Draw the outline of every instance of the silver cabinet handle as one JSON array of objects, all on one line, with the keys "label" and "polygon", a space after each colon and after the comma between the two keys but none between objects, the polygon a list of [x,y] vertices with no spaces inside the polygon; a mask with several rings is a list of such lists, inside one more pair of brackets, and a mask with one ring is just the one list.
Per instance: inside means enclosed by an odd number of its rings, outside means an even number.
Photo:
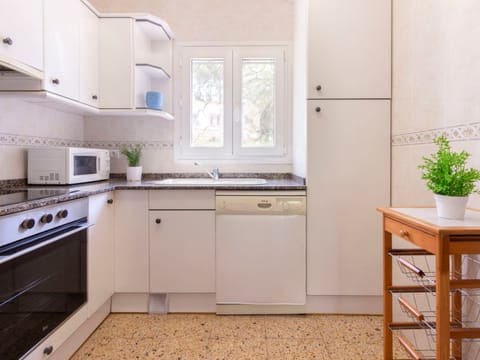
[{"label": "silver cabinet handle", "polygon": [[9,37],[5,37],[7,38],[3,38],[2,41],[4,44],[12,46],[11,45],[13,44],[13,40]]}]

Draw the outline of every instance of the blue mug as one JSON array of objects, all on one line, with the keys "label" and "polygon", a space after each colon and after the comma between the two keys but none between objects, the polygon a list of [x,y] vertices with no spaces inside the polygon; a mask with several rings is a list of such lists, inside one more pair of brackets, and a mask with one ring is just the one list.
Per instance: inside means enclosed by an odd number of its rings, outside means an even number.
[{"label": "blue mug", "polygon": [[146,103],[147,107],[152,109],[161,110],[163,105],[163,95],[161,92],[153,91],[148,91],[146,94]]}]

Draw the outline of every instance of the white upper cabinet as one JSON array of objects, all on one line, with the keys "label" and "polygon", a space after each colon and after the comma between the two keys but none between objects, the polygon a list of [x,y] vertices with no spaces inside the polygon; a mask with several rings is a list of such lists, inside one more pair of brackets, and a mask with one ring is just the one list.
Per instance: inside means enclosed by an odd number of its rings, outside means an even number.
[{"label": "white upper cabinet", "polygon": [[44,21],[45,19],[45,74],[44,85],[45,89],[53,93],[75,100],[79,100],[79,64],[80,12],[83,5],[79,0],[45,0]]},{"label": "white upper cabinet", "polygon": [[99,43],[98,39],[99,35],[99,20],[96,14],[91,11],[87,6],[81,6],[80,17],[80,62],[79,67],[80,77],[80,101],[91,106],[98,107],[98,101],[99,87],[98,82],[99,52]]},{"label": "white upper cabinet", "polygon": [[99,107],[103,109],[133,109],[133,59],[131,55],[133,52],[133,20],[128,18],[106,18],[100,20],[99,34],[100,50],[99,88],[100,92]]},{"label": "white upper cabinet", "polygon": [[308,37],[308,99],[378,98],[391,98],[391,92],[391,1],[381,0],[309,0]]},{"label": "white upper cabinet", "polygon": [[[100,110],[104,113],[132,115],[136,112],[141,114],[147,111],[152,115],[173,119],[169,113],[171,109],[171,92],[172,44],[171,39],[173,35],[167,25],[159,19],[149,16],[133,16],[129,18],[101,17],[100,22],[100,75]],[[147,91],[156,91],[164,93],[164,102],[161,110],[147,109],[145,99]]]},{"label": "white upper cabinet", "polygon": [[11,64],[20,69],[25,66],[33,68],[33,72],[43,70],[43,0],[0,0],[0,65]]}]

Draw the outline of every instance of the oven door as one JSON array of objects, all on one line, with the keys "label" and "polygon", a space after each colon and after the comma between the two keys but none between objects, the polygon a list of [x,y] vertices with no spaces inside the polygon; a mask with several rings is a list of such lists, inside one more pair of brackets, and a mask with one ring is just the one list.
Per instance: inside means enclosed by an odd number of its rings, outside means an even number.
[{"label": "oven door", "polygon": [[0,352],[0,359],[19,359],[50,333],[86,302],[87,298],[86,270],[87,242],[87,230],[88,224],[83,223],[71,224],[66,228],[20,241],[7,248],[0,249],[0,329],[1,333]]}]

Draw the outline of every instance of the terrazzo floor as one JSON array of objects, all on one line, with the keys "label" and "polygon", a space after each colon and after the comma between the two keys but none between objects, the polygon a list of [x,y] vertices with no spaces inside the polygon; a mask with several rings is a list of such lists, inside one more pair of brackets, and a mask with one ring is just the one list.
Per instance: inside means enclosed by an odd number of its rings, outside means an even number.
[{"label": "terrazzo floor", "polygon": [[367,360],[382,359],[382,317],[378,316],[313,315],[257,316],[217,316],[213,314],[171,314],[165,315],[143,314],[111,314],[99,327],[73,356],[71,360],[90,359],[147,359],[192,360],[200,359],[215,360],[257,360],[324,359]]}]

